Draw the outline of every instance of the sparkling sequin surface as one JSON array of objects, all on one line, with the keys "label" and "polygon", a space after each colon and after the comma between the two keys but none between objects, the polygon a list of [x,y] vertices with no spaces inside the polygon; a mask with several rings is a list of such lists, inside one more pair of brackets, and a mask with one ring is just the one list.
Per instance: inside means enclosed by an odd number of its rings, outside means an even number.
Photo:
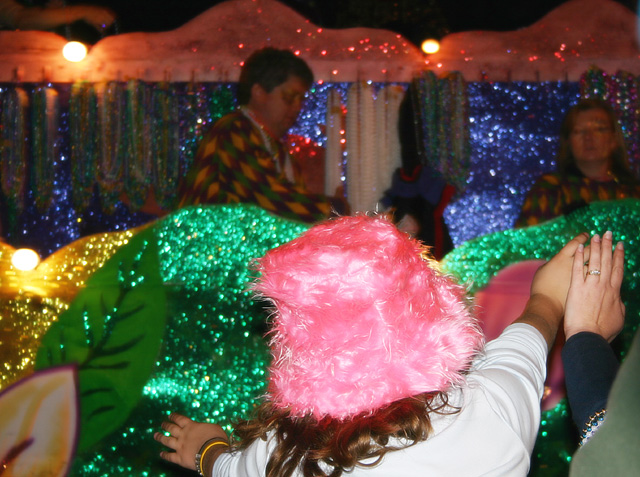
[{"label": "sparkling sequin surface", "polygon": [[158,245],[158,263],[167,298],[167,323],[159,354],[152,372],[142,391],[142,397],[122,427],[102,441],[97,449],[80,453],[75,461],[73,475],[94,476],[116,473],[123,475],[181,475],[178,469],[163,462],[158,456],[160,446],[151,437],[170,411],[181,412],[195,419],[216,422],[231,430],[230,425],[236,418],[248,416],[257,399],[264,392],[265,372],[269,357],[264,338],[267,315],[261,304],[252,301],[246,288],[251,275],[248,265],[251,259],[262,255],[269,249],[294,238],[308,227],[276,217],[256,207],[213,206],[184,209],[154,224],[152,230]]},{"label": "sparkling sequin surface", "polygon": [[[212,207],[186,209],[155,222],[153,215],[131,211],[120,202],[108,214],[95,196],[82,214],[74,209],[71,192],[70,159],[70,116],[64,100],[70,93],[69,85],[52,85],[60,95],[61,112],[57,142],[59,154],[51,178],[54,182],[52,203],[44,212],[36,208],[33,191],[28,191],[24,210],[11,209],[6,212],[12,227],[4,232],[8,245],[0,247],[2,294],[0,306],[0,355],[3,365],[1,388],[31,372],[43,336],[67,310],[88,279],[138,233],[152,234],[157,244],[157,264],[166,297],[166,325],[152,370],[133,409],[124,423],[90,450],[79,451],[70,475],[181,476],[181,471],[158,458],[159,446],[151,437],[169,411],[180,411],[196,419],[217,421],[230,430],[234,418],[247,415],[264,388],[264,374],[269,358],[263,336],[267,314],[260,305],[251,301],[245,288],[250,275],[246,264],[267,250],[297,236],[306,226],[282,220],[250,207]],[[471,151],[471,165],[467,188],[446,208],[445,217],[457,248],[446,259],[447,270],[468,284],[474,293],[504,266],[529,258],[550,258],[566,240],[582,230],[601,233],[610,228],[616,239],[625,241],[627,264],[624,287],[628,318],[617,348],[622,358],[638,323],[637,294],[638,205],[633,201],[593,205],[568,217],[529,229],[510,230],[527,190],[538,175],[553,169],[560,120],[586,87],[575,83],[469,83],[468,87]],[[179,85],[178,118],[181,127],[177,146],[182,167],[188,165],[200,136],[214,119],[230,109],[228,85]],[[530,476],[564,476],[575,446],[565,401],[544,414]],[[337,88],[344,100],[348,84],[314,85],[293,133],[324,145],[325,104],[329,89]],[[20,278],[7,265],[12,248],[19,246],[34,246],[46,260],[37,270],[48,270],[46,274]],[[634,100],[635,90],[619,88],[615,96],[624,102]],[[592,91],[600,85],[598,77],[587,85]],[[122,232],[147,223],[149,229]],[[134,273],[130,278],[144,281],[144,275]],[[38,87],[23,85],[28,94]],[[109,231],[81,239],[86,234]]]}]

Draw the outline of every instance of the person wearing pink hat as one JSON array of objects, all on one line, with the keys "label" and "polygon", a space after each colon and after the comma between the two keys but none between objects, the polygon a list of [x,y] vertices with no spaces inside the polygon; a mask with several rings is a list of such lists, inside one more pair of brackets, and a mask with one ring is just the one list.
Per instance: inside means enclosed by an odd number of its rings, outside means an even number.
[{"label": "person wearing pink hat", "polygon": [[269,371],[267,392],[254,418],[236,425],[233,442],[218,424],[197,422],[173,412],[154,438],[169,449],[159,454],[165,459],[208,476],[410,476],[526,475],[539,425],[547,355],[563,315],[575,251],[588,240],[585,233],[575,238],[535,274],[530,298],[521,316],[496,339],[486,344],[464,288],[442,273],[423,245],[399,230],[384,217],[357,216],[332,219],[316,225],[296,239],[270,251],[254,263],[258,277],[252,285],[257,295],[273,304],[269,337],[273,359]]}]

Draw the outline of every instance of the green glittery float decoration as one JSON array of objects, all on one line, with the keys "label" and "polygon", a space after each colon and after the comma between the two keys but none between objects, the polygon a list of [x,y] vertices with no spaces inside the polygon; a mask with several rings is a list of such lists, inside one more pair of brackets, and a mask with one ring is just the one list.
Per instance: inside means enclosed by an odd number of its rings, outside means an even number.
[{"label": "green glittery float decoration", "polygon": [[[485,287],[498,272],[509,265],[525,260],[550,259],[560,250],[565,243],[580,233],[586,231],[591,235],[611,230],[614,235],[614,241],[623,241],[625,246],[625,276],[621,293],[626,306],[626,320],[624,329],[612,344],[622,360],[628,350],[640,322],[640,314],[637,289],[640,282],[639,272],[640,200],[626,199],[621,201],[595,202],[570,214],[536,226],[494,233],[468,241],[448,254],[441,263],[445,271],[467,285],[472,294]],[[554,409],[542,412],[542,421],[533,455],[529,477],[543,477],[566,476],[572,456],[577,447],[576,429],[570,419],[570,412],[565,398]]]},{"label": "green glittery float decoration", "polygon": [[144,232],[135,237],[91,277],[67,310],[52,325],[45,335],[37,354],[35,366],[38,370],[70,363],[77,364],[81,419],[78,448],[80,452],[90,448],[123,424],[140,399],[142,389],[153,367],[165,329],[166,315],[166,301],[158,267],[156,243],[152,234]]},{"label": "green glittery float decoration", "polygon": [[[256,206],[246,205],[213,206],[182,209],[156,222],[133,238],[154,236],[158,251],[156,258],[167,299],[167,322],[155,365],[144,386],[140,400],[126,421],[118,429],[87,452],[78,452],[70,475],[94,476],[113,475],[142,476],[184,476],[184,470],[161,460],[158,455],[162,447],[151,437],[171,411],[181,412],[196,420],[220,423],[230,432],[235,419],[249,416],[258,398],[264,393],[270,356],[264,337],[267,314],[260,303],[254,302],[246,288],[252,276],[247,264],[254,258],[262,256],[267,250],[292,240],[309,226],[272,215]],[[128,253],[130,245],[126,245],[117,253]],[[105,266],[116,260],[116,255]]]},{"label": "green glittery float decoration", "polygon": [[[89,451],[78,453],[71,475],[93,476],[112,475],[143,476],[183,476],[185,471],[158,458],[160,447],[151,437],[170,411],[182,412],[197,420],[221,423],[229,431],[235,418],[248,416],[266,385],[265,373],[270,359],[264,337],[266,314],[260,304],[252,301],[246,287],[251,278],[248,265],[253,258],[261,256],[269,249],[291,240],[309,227],[274,216],[254,205],[194,207],[181,210],[151,225],[133,238],[155,237],[158,267],[167,301],[167,323],[155,367],[145,383],[140,400],[124,424]],[[470,241],[447,255],[443,264],[447,272],[470,284],[472,294],[487,283],[499,270],[520,260],[550,258],[569,239],[582,231],[603,233],[607,229],[614,231],[614,239],[625,240],[627,272],[623,290],[626,297],[633,296],[637,281],[637,239],[640,235],[640,200],[625,200],[616,202],[596,203],[569,216],[534,227],[497,233]],[[553,410],[545,412],[533,458],[531,476],[565,476],[575,448],[575,433],[570,422],[566,402],[561,402]],[[638,306],[627,298],[627,324],[619,339],[622,356],[638,323]],[[120,249],[122,253],[128,253],[129,244]]]}]

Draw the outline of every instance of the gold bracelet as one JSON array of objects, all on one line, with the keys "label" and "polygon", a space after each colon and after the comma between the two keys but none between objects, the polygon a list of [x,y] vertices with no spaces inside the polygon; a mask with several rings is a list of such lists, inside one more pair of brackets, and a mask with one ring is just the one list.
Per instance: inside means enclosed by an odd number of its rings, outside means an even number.
[{"label": "gold bracelet", "polygon": [[217,445],[223,445],[229,447],[229,444],[221,438],[215,438],[207,441],[203,445],[200,450],[195,457],[195,466],[197,471],[201,476],[205,477],[202,470],[202,466],[205,454],[208,450]]}]

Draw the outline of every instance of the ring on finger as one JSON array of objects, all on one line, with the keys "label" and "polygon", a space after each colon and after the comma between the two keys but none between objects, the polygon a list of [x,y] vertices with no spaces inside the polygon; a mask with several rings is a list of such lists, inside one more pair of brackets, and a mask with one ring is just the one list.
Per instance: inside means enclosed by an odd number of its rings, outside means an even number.
[{"label": "ring on finger", "polygon": [[592,269],[587,272],[588,275],[601,275],[601,271],[597,269]]}]

